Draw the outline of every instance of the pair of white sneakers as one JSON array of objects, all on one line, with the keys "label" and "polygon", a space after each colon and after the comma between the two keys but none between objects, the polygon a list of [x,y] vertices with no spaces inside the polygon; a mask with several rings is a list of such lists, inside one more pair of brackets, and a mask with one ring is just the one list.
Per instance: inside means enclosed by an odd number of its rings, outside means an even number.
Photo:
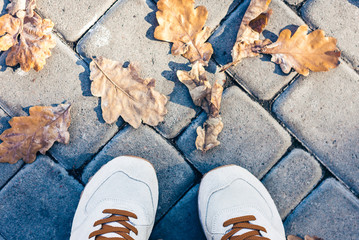
[{"label": "pair of white sneakers", "polygon": [[[117,157],[105,165],[95,174],[86,186],[82,194],[73,222],[70,240],[148,240],[154,224],[158,201],[158,183],[155,171],[151,163],[141,158],[129,156]],[[236,165],[229,165],[212,170],[203,177],[200,185],[198,203],[200,220],[207,239],[216,240],[285,240],[284,228],[280,217],[272,198],[266,189],[258,179],[246,170]]]}]

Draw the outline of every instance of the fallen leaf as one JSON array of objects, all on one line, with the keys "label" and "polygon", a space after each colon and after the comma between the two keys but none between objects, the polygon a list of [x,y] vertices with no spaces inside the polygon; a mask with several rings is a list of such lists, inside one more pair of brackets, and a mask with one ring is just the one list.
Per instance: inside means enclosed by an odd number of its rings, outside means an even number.
[{"label": "fallen leaf", "polygon": [[194,0],[159,0],[157,4],[158,10],[156,15],[159,25],[155,30],[154,37],[157,39],[173,43],[172,49],[171,51],[173,55],[181,55],[188,59],[192,64],[200,60],[205,66],[210,59],[213,52],[212,44],[206,42],[211,33],[210,28],[204,26],[207,19],[208,13],[207,9],[203,6],[200,6],[194,9]]},{"label": "fallen leaf", "polygon": [[272,13],[271,9],[268,10],[268,6],[272,0],[252,0],[246,11],[241,23],[237,36],[236,42],[233,48],[232,53],[233,62],[223,66],[222,71],[227,69],[230,67],[235,65],[240,62],[243,58],[252,57],[258,56],[259,53],[253,50],[253,47],[261,45],[261,41],[259,39],[260,34],[264,29],[268,22],[269,18]]},{"label": "fallen leaf", "polygon": [[141,123],[141,118],[144,123],[155,126],[164,119],[164,115],[168,112],[165,106],[167,102],[167,97],[155,91],[155,79],[144,79],[139,76],[137,68],[131,64],[127,68],[123,68],[121,63],[101,57],[93,60],[90,65],[91,74],[90,79],[92,80],[91,91],[94,96],[102,97],[101,105],[103,117],[106,122],[111,124],[116,121],[120,116],[134,128],[138,128]]},{"label": "fallen leaf", "polygon": [[223,125],[222,120],[220,116],[214,118],[213,117],[209,117],[202,127],[198,127],[197,130],[197,138],[195,144],[197,149],[205,152],[221,144],[218,140],[217,141],[218,136],[223,129]]},{"label": "fallen leaf", "polygon": [[6,130],[0,135],[0,139],[3,141],[0,145],[0,162],[15,163],[21,159],[27,163],[31,163],[35,161],[37,152],[44,154],[47,152],[56,141],[61,143],[68,144],[70,136],[68,130],[71,121],[70,112],[71,104],[62,104],[55,107],[45,107],[37,106],[29,108],[30,115],[23,117],[14,117],[9,122],[11,128]]},{"label": "fallen leaf", "polygon": [[3,51],[10,49],[6,59],[6,64],[10,66],[15,66],[19,63],[22,70],[27,72],[33,67],[36,71],[40,71],[46,63],[46,59],[51,55],[50,49],[55,47],[56,43],[54,38],[51,34],[54,25],[52,21],[48,19],[43,19],[37,14],[33,10],[36,4],[36,0],[14,0],[8,4],[7,9],[9,13],[0,18],[0,50]]},{"label": "fallen leaf", "polygon": [[[324,240],[321,238],[319,238],[315,236],[313,237],[309,237],[311,236],[306,235],[304,240]],[[287,240],[302,240],[302,239],[296,236],[290,235],[287,237]]]},{"label": "fallen leaf", "polygon": [[308,25],[301,25],[293,35],[290,30],[286,29],[281,32],[277,41],[274,43],[264,46],[259,52],[272,55],[272,61],[280,65],[281,68],[284,73],[289,73],[292,68],[302,75],[306,76],[309,74],[309,70],[316,72],[323,71],[327,71],[338,66],[339,64],[340,51],[337,49],[336,44],[337,40],[332,37],[325,37],[325,34],[323,30],[316,30],[308,34]]}]

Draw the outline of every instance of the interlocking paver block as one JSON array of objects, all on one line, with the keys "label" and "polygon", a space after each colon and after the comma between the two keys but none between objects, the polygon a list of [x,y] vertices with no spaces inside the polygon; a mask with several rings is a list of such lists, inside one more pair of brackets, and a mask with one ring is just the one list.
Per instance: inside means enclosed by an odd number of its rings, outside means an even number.
[{"label": "interlocking paver block", "polygon": [[[272,99],[281,88],[291,81],[291,80],[295,75],[295,71],[287,75],[282,72],[279,66],[272,62],[270,62],[270,55],[261,57],[249,58],[245,59],[234,67],[227,70],[230,75],[259,99],[266,100]],[[214,50],[214,58],[219,64],[224,65],[232,61],[231,52],[234,45],[242,18],[248,6],[250,1],[244,1],[214,33],[208,41],[212,43]],[[294,25],[301,25],[305,23],[287,6],[280,0],[273,0],[269,6],[273,9],[273,13],[269,21],[268,25],[263,33],[264,37],[271,39],[272,41],[276,41],[277,35],[283,28],[296,29]]]},{"label": "interlocking paver block", "polygon": [[286,220],[285,223],[286,234],[298,235],[302,237],[305,235],[315,235],[324,239],[337,240],[354,240],[359,239],[359,200],[341,184],[332,178],[326,180],[305,199]]},{"label": "interlocking paver block", "polygon": [[356,0],[308,0],[304,5],[301,10],[303,18],[314,25],[314,26],[324,30],[327,36],[331,36],[337,38],[338,42],[337,43],[338,47],[342,50],[343,55],[348,58],[355,68],[359,71],[359,42],[356,40],[359,39],[359,26],[358,22],[359,16],[359,2]]},{"label": "interlocking paver block", "polygon": [[89,178],[96,173],[98,169],[109,161],[116,157],[123,155],[131,155],[141,157],[150,161],[154,166],[156,170],[159,182],[159,188],[160,194],[159,201],[159,205],[156,217],[157,220],[168,210],[193,183],[195,179],[195,174],[191,168],[176,150],[176,149],[152,129],[143,125],[137,130],[129,126],[119,132],[89,164],[85,169],[82,178],[84,182],[88,182]]},{"label": "interlocking paver block", "polygon": [[205,153],[195,149],[196,128],[204,122],[206,118],[206,114],[202,113],[180,137],[177,142],[177,145],[200,172],[205,173],[216,167],[228,164],[237,164],[246,168],[258,177],[262,177],[284,154],[291,144],[291,139],[288,133],[257,103],[253,101],[243,92],[237,87],[231,87],[224,92],[221,108],[221,114],[224,124],[224,128],[218,139],[222,144]]},{"label": "interlocking paver block", "polygon": [[[162,134],[168,138],[173,138],[186,126],[191,122],[191,120],[199,109],[195,107],[185,86],[177,79],[176,70],[189,70],[188,61],[180,56],[172,56],[170,53],[170,44],[155,40],[153,36],[155,27],[158,23],[155,17],[156,5],[149,0],[122,0],[117,3],[81,40],[77,47],[78,52],[87,59],[92,56],[103,56],[115,60],[124,62],[128,61],[137,63],[141,71],[141,76],[146,77],[156,78],[156,89],[169,97],[169,102],[167,105],[168,113],[165,118],[165,121],[157,127]],[[215,73],[216,67],[214,62],[208,71]]]},{"label": "interlocking paver block", "polygon": [[69,145],[59,144],[56,143],[50,150],[51,154],[68,169],[76,168],[80,167],[83,163],[97,153],[99,148],[107,142],[118,130],[118,126],[115,124],[111,125],[105,124],[102,118],[98,99],[91,96],[90,88],[89,71],[87,65],[75,55],[73,51],[65,45],[59,40],[57,40],[57,45],[53,50],[52,55],[47,61],[45,68],[38,73],[33,70],[26,73],[18,69],[15,71],[11,68],[5,66],[5,54],[0,57],[0,74],[1,86],[0,91],[1,101],[6,104],[14,116],[27,115],[26,109],[35,105],[48,105],[61,103],[67,100],[72,106],[71,114],[72,120],[69,130],[71,136]]},{"label": "interlocking paver block", "polygon": [[68,41],[75,42],[97,21],[116,0],[103,0],[99,1],[95,0],[78,1],[68,0],[64,0],[60,1],[56,0],[37,0],[37,8],[43,16],[50,19],[55,23],[55,27]]},{"label": "interlocking paver block", "polygon": [[276,114],[284,123],[307,147],[313,151],[323,163],[353,189],[359,192],[359,170],[358,166],[359,156],[359,116],[358,112],[359,106],[359,75],[346,64],[342,62],[338,68],[325,73],[311,73],[308,77],[299,79],[290,86],[276,101],[273,106],[273,110]]},{"label": "interlocking paver block", "polygon": [[275,202],[282,219],[286,217],[291,210],[293,210],[312,189],[318,183],[322,176],[322,171],[318,162],[306,152],[299,149],[295,149],[274,168],[268,173],[262,181],[268,190]]},{"label": "interlocking paver block", "polygon": [[46,156],[39,156],[35,163],[26,166],[0,191],[0,222],[1,226],[0,231],[3,236],[8,240],[21,239],[31,240],[48,239],[56,239],[60,240],[69,239],[72,221],[83,187],[80,183],[67,174],[65,170]]},{"label": "interlocking paver block", "polygon": [[[0,173],[1,171],[0,178],[0,188],[19,170],[23,163],[24,162],[20,161],[16,164],[0,163]],[[6,129],[10,128],[10,126],[7,122],[11,119],[10,118],[1,108],[0,110],[0,134]]]},{"label": "interlocking paver block", "polygon": [[206,239],[203,232],[199,218],[198,211],[198,193],[199,185],[196,185],[177,203],[155,227],[149,240],[156,240],[160,239],[167,240],[180,240],[187,239],[204,240]]}]

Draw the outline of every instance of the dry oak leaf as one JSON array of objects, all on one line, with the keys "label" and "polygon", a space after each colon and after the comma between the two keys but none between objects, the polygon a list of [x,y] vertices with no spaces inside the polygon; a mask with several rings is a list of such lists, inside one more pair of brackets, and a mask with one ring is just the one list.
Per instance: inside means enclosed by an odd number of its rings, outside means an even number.
[{"label": "dry oak leaf", "polygon": [[200,6],[194,9],[194,0],[159,0],[157,4],[158,10],[156,15],[159,25],[155,30],[154,37],[157,39],[173,43],[172,49],[171,51],[173,55],[182,55],[192,63],[200,60],[206,66],[213,53],[213,49],[211,44],[206,42],[211,33],[210,28],[204,26],[207,19],[208,13],[207,9],[203,6]]},{"label": "dry oak leaf", "polygon": [[23,117],[14,117],[9,122],[11,128],[6,130],[0,135],[0,139],[3,141],[0,145],[0,162],[15,163],[21,159],[26,163],[31,163],[35,161],[37,152],[44,154],[50,149],[53,144],[57,141],[68,145],[70,136],[68,130],[71,121],[70,112],[71,104],[62,104],[55,107],[47,107],[37,106],[29,108],[30,115]]},{"label": "dry oak leaf", "polygon": [[[309,237],[311,236],[306,235],[304,239],[305,240],[324,240],[321,238],[319,238],[315,236],[313,237]],[[296,236],[290,235],[287,237],[287,240],[302,240],[302,239]]]},{"label": "dry oak leaf", "polygon": [[323,71],[327,71],[338,66],[339,64],[340,51],[337,49],[336,44],[337,40],[332,37],[325,37],[325,34],[323,30],[316,30],[308,34],[308,25],[301,25],[293,35],[290,30],[286,29],[281,32],[278,39],[275,43],[270,44],[263,47],[259,52],[266,54],[272,54],[272,61],[280,65],[281,68],[284,73],[289,73],[292,68],[302,75],[306,76],[309,74],[309,70],[316,72]]},{"label": "dry oak leaf", "polygon": [[198,127],[197,130],[197,136],[195,144],[197,149],[205,152],[221,144],[218,140],[217,141],[218,136],[223,129],[223,125],[222,120],[220,116],[214,118],[213,117],[209,117],[202,127]]},{"label": "dry oak leaf", "polygon": [[167,97],[155,91],[155,79],[144,79],[139,76],[137,68],[131,64],[127,68],[123,68],[121,63],[100,57],[91,61],[90,68],[91,72],[90,79],[92,80],[91,91],[94,96],[102,97],[101,104],[102,112],[104,120],[110,124],[115,122],[120,116],[134,128],[138,128],[141,124],[141,120],[148,125],[155,126],[160,122],[162,122],[167,112],[167,110],[165,106],[167,102]]},{"label": "dry oak leaf", "polygon": [[233,62],[223,66],[222,71],[227,69],[232,66],[240,62],[243,58],[252,57],[258,56],[258,52],[253,49],[256,46],[261,45],[261,41],[259,39],[260,34],[268,23],[269,18],[272,13],[271,9],[268,10],[268,7],[271,1],[272,0],[252,0],[246,11],[241,23],[240,27],[238,31],[236,42],[232,50],[232,54]]},{"label": "dry oak leaf", "polygon": [[51,55],[51,48],[55,47],[56,43],[54,38],[51,34],[54,25],[52,21],[48,19],[43,19],[37,14],[33,10],[35,6],[35,1],[14,0],[9,4],[7,8],[10,13],[5,15],[0,18],[0,50],[3,51],[10,49],[6,59],[6,64],[10,66],[15,66],[19,63],[22,70],[27,72],[33,67],[36,71],[40,71],[46,63],[46,59]]}]

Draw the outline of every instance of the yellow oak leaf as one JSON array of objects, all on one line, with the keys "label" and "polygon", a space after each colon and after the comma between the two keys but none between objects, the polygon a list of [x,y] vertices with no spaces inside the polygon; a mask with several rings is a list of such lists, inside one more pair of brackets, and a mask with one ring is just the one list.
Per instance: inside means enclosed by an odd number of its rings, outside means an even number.
[{"label": "yellow oak leaf", "polygon": [[167,112],[167,110],[165,106],[168,100],[166,96],[161,94],[155,90],[155,79],[148,78],[144,79],[139,76],[137,68],[131,64],[126,68],[122,67],[122,63],[101,57],[100,57],[91,61],[90,68],[91,72],[90,79],[93,81],[91,85],[91,91],[93,95],[102,98],[101,105],[103,117],[106,122],[111,124],[116,121],[120,116],[134,128],[138,128],[141,124],[141,120],[148,125],[155,126],[162,122]]},{"label": "yellow oak leaf", "polygon": [[309,74],[309,70],[316,72],[323,71],[327,71],[338,66],[339,64],[340,51],[337,49],[336,44],[337,40],[332,37],[325,37],[325,34],[323,30],[316,30],[308,34],[308,25],[301,25],[293,35],[290,30],[286,29],[281,32],[277,41],[274,43],[264,46],[259,52],[272,55],[272,61],[280,65],[281,68],[284,73],[289,73],[292,68],[302,75],[306,76]]},{"label": "yellow oak leaf", "polygon": [[173,43],[172,49],[171,51],[173,55],[181,55],[188,59],[192,63],[199,61],[206,65],[213,54],[213,49],[211,44],[206,42],[211,33],[210,28],[204,26],[207,19],[208,13],[207,9],[203,6],[200,6],[194,9],[194,0],[159,0],[157,4],[158,10],[156,15],[159,26],[156,27],[154,35],[156,39]]}]

